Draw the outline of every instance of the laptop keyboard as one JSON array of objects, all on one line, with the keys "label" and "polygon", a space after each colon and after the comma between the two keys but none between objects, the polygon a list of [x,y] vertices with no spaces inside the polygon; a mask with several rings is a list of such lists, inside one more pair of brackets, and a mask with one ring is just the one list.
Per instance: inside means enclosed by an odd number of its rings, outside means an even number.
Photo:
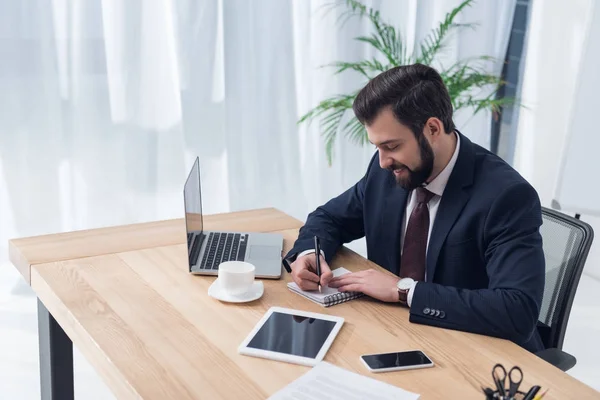
[{"label": "laptop keyboard", "polygon": [[[219,233],[211,232],[207,238],[206,248],[200,265],[200,269],[209,269],[216,270],[221,262],[233,260],[243,261],[248,241],[248,234],[232,233]],[[191,259],[197,259],[202,243],[199,236],[194,242],[191,252]],[[207,235],[202,236],[206,238]]]}]

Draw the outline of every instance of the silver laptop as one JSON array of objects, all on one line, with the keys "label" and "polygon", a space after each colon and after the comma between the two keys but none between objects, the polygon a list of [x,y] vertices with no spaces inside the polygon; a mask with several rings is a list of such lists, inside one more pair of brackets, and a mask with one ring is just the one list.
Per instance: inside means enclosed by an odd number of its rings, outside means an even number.
[{"label": "silver laptop", "polygon": [[197,156],[184,187],[185,220],[186,224],[189,268],[190,273],[202,275],[217,275],[220,263],[230,260],[238,260],[252,263],[256,269],[255,274],[256,278],[266,278],[277,279],[281,277],[282,269],[282,258],[283,236],[279,234],[268,233],[207,231],[203,229],[199,160]]}]

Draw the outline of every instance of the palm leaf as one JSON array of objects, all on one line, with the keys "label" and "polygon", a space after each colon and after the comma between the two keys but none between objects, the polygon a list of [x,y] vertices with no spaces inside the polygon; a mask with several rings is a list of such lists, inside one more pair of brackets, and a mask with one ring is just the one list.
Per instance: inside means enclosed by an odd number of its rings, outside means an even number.
[{"label": "palm leaf", "polygon": [[[455,110],[474,105],[473,100],[474,92],[479,91],[479,92],[488,91],[493,88],[492,95],[496,94],[498,90],[504,83],[499,77],[487,73],[481,68],[469,65],[457,63],[441,75],[447,88]],[[489,103],[490,108],[493,104]]]},{"label": "palm leaf", "polygon": [[344,126],[342,129],[346,131],[346,135],[350,140],[359,145],[363,145],[368,142],[368,138],[366,130],[364,126],[356,117],[352,117]]},{"label": "palm leaf", "polygon": [[[334,68],[334,74],[340,74],[347,71],[355,71],[367,81],[395,66],[417,63],[430,65],[443,50],[445,41],[453,30],[469,27],[474,28],[476,24],[456,22],[456,18],[466,7],[471,6],[474,0],[465,0],[447,14],[443,20],[420,43],[412,54],[408,54],[399,28],[383,21],[380,12],[365,5],[360,0],[336,0],[329,4],[329,10],[341,5],[346,9],[338,16],[338,21],[344,23],[353,17],[366,18],[374,30],[371,34],[354,38],[356,40],[374,48],[379,56],[356,62],[337,61],[327,65]],[[498,90],[504,83],[500,78],[487,72],[486,64],[494,59],[486,55],[460,60],[447,68],[442,66],[438,70],[448,90],[455,111],[464,108],[472,108],[473,115],[487,108],[496,116],[505,105],[514,104],[517,100],[498,96]],[[348,139],[360,145],[369,142],[365,128],[353,115],[346,122],[345,117],[351,114],[352,104],[358,91],[349,94],[333,96],[322,101],[300,118],[299,123],[310,123],[316,119],[320,119],[320,128],[325,141],[325,148],[329,165],[332,163],[334,145],[338,135],[343,134]]]},{"label": "palm leaf", "polygon": [[335,142],[339,128],[340,123],[343,117],[346,110],[342,108],[331,110],[328,116],[323,119],[321,126],[324,138],[325,138],[325,149],[329,165],[331,165],[333,158],[333,151]]},{"label": "palm leaf", "polygon": [[340,95],[332,97],[322,101],[314,108],[302,116],[298,123],[307,122],[309,125],[316,118],[321,117],[319,126],[325,141],[325,149],[329,165],[331,165],[333,158],[333,151],[336,138],[339,131],[341,122],[346,112],[352,109],[353,100],[357,93],[355,92],[347,95]]},{"label": "palm leaf", "polygon": [[356,0],[344,0],[348,10],[339,17],[345,18],[346,22],[351,16],[366,17],[372,25],[375,31],[371,36],[364,36],[354,39],[371,44],[386,57],[391,66],[395,66],[400,65],[402,58],[402,40],[400,35],[392,25],[385,23],[381,18],[380,11],[368,7]]},{"label": "palm leaf", "polygon": [[391,66],[394,66],[399,64],[398,60],[396,60],[395,56],[385,42],[383,42],[384,38],[376,34],[369,36],[362,36],[354,38],[355,40],[364,42],[372,46],[379,51],[384,55]]},{"label": "palm leaf", "polygon": [[417,63],[428,65],[432,62],[435,56],[442,48],[444,39],[451,29],[461,27],[471,27],[475,25],[471,24],[455,24],[454,20],[456,17],[463,9],[471,4],[473,0],[465,0],[458,6],[448,13],[446,15],[443,21],[425,38],[420,46],[420,54],[416,57],[414,57]]},{"label": "palm leaf", "polygon": [[518,102],[518,100],[514,98],[504,97],[500,98],[496,98],[496,92],[494,92],[483,98],[479,98],[475,99],[471,98],[469,100],[465,105],[465,107],[474,107],[473,115],[485,109],[489,109],[493,112],[498,113],[500,112],[502,107],[508,105],[512,105]]},{"label": "palm leaf", "polygon": [[378,73],[384,72],[388,69],[377,60],[373,59],[374,60],[365,60],[358,62],[336,62],[325,65],[327,66],[336,68],[334,74],[339,74],[347,70],[354,70],[362,74],[365,78],[370,79],[373,77],[373,73],[380,74]]},{"label": "palm leaf", "polygon": [[307,122],[309,125],[314,119],[331,110],[343,109],[346,110],[352,108],[352,104],[357,92],[346,95],[340,95],[332,97],[322,101],[315,107],[301,117],[298,123],[302,123]]},{"label": "palm leaf", "polygon": [[[368,15],[372,10],[359,1],[355,0],[345,0],[341,2],[345,4],[347,9],[346,13],[350,14],[351,16],[355,16],[362,17]],[[333,3],[339,5],[339,2]]]}]

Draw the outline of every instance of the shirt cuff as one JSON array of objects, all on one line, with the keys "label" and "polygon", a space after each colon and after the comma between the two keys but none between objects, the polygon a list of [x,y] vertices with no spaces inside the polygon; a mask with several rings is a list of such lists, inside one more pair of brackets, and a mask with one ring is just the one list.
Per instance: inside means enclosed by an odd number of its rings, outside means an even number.
[{"label": "shirt cuff", "polygon": [[[297,258],[299,258],[305,255],[314,253],[316,251],[313,249],[309,249],[302,252],[297,255]],[[325,257],[323,250],[320,251],[320,252],[323,257]]]},{"label": "shirt cuff", "polygon": [[409,290],[407,297],[407,304],[409,308],[410,308],[412,301],[413,296],[415,289],[416,286],[418,282],[416,281],[414,281]]}]

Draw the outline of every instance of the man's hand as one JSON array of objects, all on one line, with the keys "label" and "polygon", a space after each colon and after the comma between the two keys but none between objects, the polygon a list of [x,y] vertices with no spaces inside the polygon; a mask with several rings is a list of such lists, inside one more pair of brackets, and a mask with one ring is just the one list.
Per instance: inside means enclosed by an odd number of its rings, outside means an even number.
[{"label": "man's hand", "polygon": [[348,274],[334,278],[329,282],[329,286],[335,288],[342,292],[349,291],[354,291],[361,292],[373,298],[386,302],[399,302],[397,287],[398,277],[371,269],[362,271]]},{"label": "man's hand", "polygon": [[[294,281],[302,290],[318,290],[319,279],[316,273],[316,255],[313,253],[299,257],[291,264],[292,274],[291,274]],[[333,275],[324,257],[320,256],[321,276],[320,283],[322,287],[327,286],[332,278]]]}]

